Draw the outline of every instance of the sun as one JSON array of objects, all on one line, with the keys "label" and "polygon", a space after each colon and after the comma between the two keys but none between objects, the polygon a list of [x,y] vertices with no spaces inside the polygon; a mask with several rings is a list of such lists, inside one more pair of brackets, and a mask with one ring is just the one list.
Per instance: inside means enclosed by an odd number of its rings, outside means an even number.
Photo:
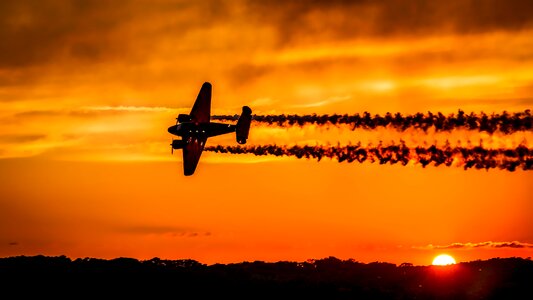
[{"label": "sun", "polygon": [[447,265],[451,265],[456,263],[455,259],[451,256],[446,254],[442,254],[435,257],[432,263],[432,265],[438,265],[442,266]]}]

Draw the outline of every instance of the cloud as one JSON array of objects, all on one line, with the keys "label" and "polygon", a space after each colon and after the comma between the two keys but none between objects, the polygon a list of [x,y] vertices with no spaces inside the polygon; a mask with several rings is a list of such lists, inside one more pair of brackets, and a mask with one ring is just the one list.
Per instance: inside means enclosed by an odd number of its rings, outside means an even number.
[{"label": "cloud", "polygon": [[58,1],[53,0],[27,1],[6,0],[0,2],[0,39],[4,42],[0,43],[0,68],[21,68],[40,65],[67,59],[79,62],[92,63],[121,60],[137,55],[143,56],[150,53],[150,47],[139,47],[150,41],[161,33],[183,36],[189,31],[201,27],[208,27],[217,22],[230,19],[228,7],[225,2],[216,0],[193,2],[177,0],[158,0],[154,1],[140,0],[123,2],[119,1],[76,0]]},{"label": "cloud", "polygon": [[[274,50],[266,48],[252,56],[251,59],[228,71],[227,75],[237,86],[254,84],[281,78],[300,78],[301,81],[290,82],[294,87],[302,82],[322,86],[341,94],[357,95],[365,92],[394,94],[431,89],[437,89],[436,93],[425,96],[428,98],[473,87],[483,87],[484,91],[492,91],[486,95],[474,94],[470,96],[493,97],[499,94],[499,87],[512,77],[520,97],[530,94],[527,86],[531,80],[530,69],[532,41],[529,37],[533,34],[533,28],[517,32],[486,32],[464,35],[452,33],[435,34],[424,36],[405,36],[385,38],[364,37],[328,38],[317,37],[315,42],[295,41],[286,47]],[[454,94],[445,98],[455,98]],[[291,92],[290,88],[282,93]],[[497,46],[503,44],[507,47]]]},{"label": "cloud", "polygon": [[[385,0],[381,1],[250,1],[246,0],[216,1],[135,0],[122,3],[115,1],[22,1],[7,0],[0,3],[0,60],[0,102],[30,101],[34,104],[50,102],[83,105],[108,105],[171,106],[178,99],[189,99],[188,85],[210,79],[223,91],[221,98],[232,106],[237,106],[235,99],[253,99],[269,97],[285,102],[298,95],[298,84],[321,85],[325,93],[308,101],[314,102],[334,96],[350,94],[361,103],[378,93],[402,93],[421,90],[418,83],[400,82],[409,78],[426,79],[435,69],[444,70],[452,74],[475,70],[474,75],[500,73],[498,69],[487,70],[476,65],[479,60],[504,61],[502,69],[514,71],[509,76],[516,82],[529,82],[531,77],[517,78],[518,69],[530,70],[531,47],[527,30],[533,31],[530,1],[468,1],[454,0],[442,2]],[[360,80],[392,84],[360,85]],[[500,36],[499,40],[490,39],[493,34]],[[459,33],[463,39],[455,40]],[[493,94],[496,87],[488,90]]]},{"label": "cloud", "polygon": [[111,2],[91,1],[27,1],[23,2],[9,0],[0,2],[0,37],[3,41],[0,45],[0,67],[21,67],[44,63],[63,55],[92,60],[97,60],[103,56],[109,54],[111,46],[119,43],[108,43],[115,28],[127,17],[129,10],[127,5],[121,5],[121,9],[113,9]]},{"label": "cloud", "polygon": [[168,226],[148,225],[140,225],[136,226],[127,226],[119,228],[119,231],[131,234],[140,235],[160,235],[174,237],[203,237],[210,236],[212,232],[206,231],[200,231],[185,227]]},{"label": "cloud", "polygon": [[46,135],[40,134],[4,134],[0,135],[0,143],[24,143],[36,141],[46,138]]},{"label": "cloud", "polygon": [[162,112],[175,111],[178,109],[166,107],[162,107],[158,106],[159,107],[139,106],[95,106],[93,107],[86,107],[85,110],[92,111],[105,111],[128,112]]},{"label": "cloud", "polygon": [[[176,108],[157,106],[89,106],[76,109],[43,110],[31,110],[19,112],[14,115],[13,118],[18,120],[22,120],[26,118],[41,117],[55,117],[60,116],[83,117],[91,117],[111,115],[121,114],[142,113],[163,113],[170,112],[177,113],[182,111],[185,112],[190,110],[190,108]],[[3,121],[9,121],[8,119]]]},{"label": "cloud", "polygon": [[[512,0],[508,1],[490,0],[479,1],[473,0],[428,1],[420,0],[406,2],[399,0],[371,1],[367,0],[351,1],[342,0],[324,1],[255,1],[245,0],[233,2],[230,6],[224,1],[213,0],[192,2],[171,0],[165,1],[130,1],[126,2],[108,1],[23,1],[7,0],[0,3],[0,40],[0,67],[15,68],[39,65],[66,58],[89,63],[123,60],[128,57],[139,59],[150,55],[150,47],[143,47],[157,38],[163,40],[177,34],[181,37],[200,29],[238,26],[237,20],[256,30],[260,28],[273,28],[279,45],[292,45],[297,41],[312,45],[318,40],[352,40],[358,37],[382,37],[387,36],[453,33],[474,33],[506,30],[516,31],[533,26],[533,2],[526,0]],[[255,76],[265,71],[260,69],[253,70],[237,67],[235,71],[239,78],[246,78],[250,71]],[[210,41],[204,41],[205,47]]]},{"label": "cloud", "polygon": [[325,106],[335,103],[350,100],[352,97],[349,95],[346,95],[342,96],[335,96],[321,101],[303,104],[292,105],[294,106],[292,107],[303,108],[313,108]]},{"label": "cloud", "polygon": [[398,35],[417,35],[447,32],[465,34],[503,30],[518,30],[530,27],[533,23],[533,2],[525,0],[500,1],[496,0],[481,1],[472,0],[430,1],[418,0],[406,2],[399,0],[371,1],[367,0],[351,1],[342,0],[306,2],[302,1],[269,1],[248,1],[249,12],[261,23],[266,23],[274,26],[278,31],[281,43],[290,44],[296,40],[316,41],[317,38],[341,39],[351,39],[355,37],[368,36],[380,37]]},{"label": "cloud", "polygon": [[89,106],[69,107],[53,109],[43,109],[31,106],[26,110],[18,108],[9,114],[0,117],[0,122],[3,126],[0,131],[0,145],[4,146],[0,151],[0,157],[4,158],[15,157],[26,157],[39,155],[63,159],[84,159],[124,160],[139,159],[158,160],[165,156],[171,159],[168,149],[168,143],[170,137],[166,131],[167,127],[175,123],[175,118],[178,113],[188,113],[189,109],[185,110],[160,106],[113,106]]},{"label": "cloud", "polygon": [[461,249],[484,248],[533,248],[533,244],[529,243],[521,242],[517,241],[505,242],[498,242],[486,241],[488,242],[473,243],[467,242],[469,243],[454,243],[447,245],[434,245],[430,244],[426,246],[418,247],[412,247],[418,249],[428,249],[426,250],[435,249]]}]

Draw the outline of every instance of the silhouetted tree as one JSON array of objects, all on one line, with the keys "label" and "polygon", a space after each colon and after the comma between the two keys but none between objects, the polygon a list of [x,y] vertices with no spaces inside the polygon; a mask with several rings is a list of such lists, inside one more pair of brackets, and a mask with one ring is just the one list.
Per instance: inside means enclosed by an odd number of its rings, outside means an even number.
[{"label": "silhouetted tree", "polygon": [[533,263],[531,259],[513,258],[498,258],[485,261],[476,261],[448,266],[414,266],[408,262],[398,266],[385,262],[361,263],[354,260],[341,260],[334,257],[298,262],[283,261],[272,263],[260,261],[231,264],[206,265],[194,260],[164,260],[157,258],[141,261],[130,258],[119,258],[108,260],[89,258],[70,259],[64,256],[55,257],[31,256],[0,258],[0,290],[6,295],[14,295],[18,298],[52,297],[57,298],[114,298],[142,297],[151,298],[174,297],[202,298],[225,297],[254,299],[269,298],[343,298],[444,299],[525,299],[533,296]]}]

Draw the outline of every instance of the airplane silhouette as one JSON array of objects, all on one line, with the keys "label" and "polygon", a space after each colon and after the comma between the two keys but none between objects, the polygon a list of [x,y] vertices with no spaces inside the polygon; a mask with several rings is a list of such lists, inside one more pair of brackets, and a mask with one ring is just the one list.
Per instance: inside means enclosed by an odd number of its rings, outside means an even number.
[{"label": "airplane silhouette", "polygon": [[251,120],[251,116],[252,110],[247,106],[243,106],[241,115],[238,120],[236,125],[218,123],[210,122],[211,99],[212,87],[209,82],[205,82],[202,86],[191,111],[189,115],[183,114],[178,115],[176,124],[168,128],[168,132],[183,139],[179,140],[173,139],[171,145],[171,153],[175,149],[183,149],[183,157],[184,175],[188,176],[194,173],[205,145],[207,138],[228,133],[236,132],[236,139],[239,144],[245,144],[248,137]]}]

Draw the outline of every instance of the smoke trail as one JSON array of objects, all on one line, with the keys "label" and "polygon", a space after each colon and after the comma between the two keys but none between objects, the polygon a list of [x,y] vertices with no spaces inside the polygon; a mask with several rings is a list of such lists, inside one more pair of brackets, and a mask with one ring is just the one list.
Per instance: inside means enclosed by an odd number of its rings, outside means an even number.
[{"label": "smoke trail", "polygon": [[[417,113],[413,115],[403,115],[399,113],[394,114],[388,113],[383,116],[377,114],[372,116],[369,112],[365,112],[362,114],[346,115],[348,114],[318,115],[314,114],[310,115],[254,115],[252,119],[256,122],[280,126],[302,126],[312,124],[337,126],[343,124],[351,126],[353,130],[357,128],[370,129],[389,126],[400,131],[404,131],[408,128],[419,128],[425,131],[432,127],[439,131],[450,131],[456,129],[465,129],[470,130],[485,131],[491,134],[498,130],[505,134],[509,134],[519,131],[530,131],[533,127],[533,119],[529,109],[523,112],[495,114],[488,115],[484,113],[477,114],[473,113],[467,114],[463,111],[459,110],[457,115],[453,114],[446,116],[439,112],[436,114],[429,112],[427,114]],[[237,115],[233,116],[227,115],[214,115],[211,119],[222,121],[234,121],[238,119]]]},{"label": "smoke trail", "polygon": [[221,153],[241,154],[252,153],[258,156],[268,155],[283,156],[294,156],[298,158],[311,158],[319,161],[323,158],[334,158],[341,162],[345,161],[350,163],[356,161],[361,163],[367,161],[383,164],[394,164],[399,163],[406,166],[411,160],[424,166],[432,164],[436,166],[442,165],[449,166],[455,165],[462,166],[465,170],[470,168],[483,169],[489,169],[496,168],[513,172],[518,168],[533,170],[533,150],[521,145],[514,149],[486,149],[481,146],[471,147],[452,147],[448,144],[441,148],[434,145],[427,148],[422,147],[408,148],[402,140],[400,145],[384,146],[380,143],[377,147],[356,145],[338,146],[292,146],[292,147],[272,145],[244,146],[208,146],[203,150]]}]

